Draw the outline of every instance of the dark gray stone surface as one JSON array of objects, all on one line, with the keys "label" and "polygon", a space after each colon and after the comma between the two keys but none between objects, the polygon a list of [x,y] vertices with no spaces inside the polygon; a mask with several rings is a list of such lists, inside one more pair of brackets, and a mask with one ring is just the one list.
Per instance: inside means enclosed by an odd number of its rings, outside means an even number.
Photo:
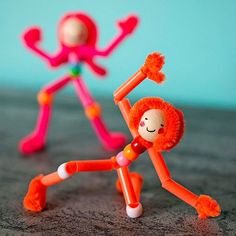
[{"label": "dark gray stone surface", "polygon": [[[28,183],[32,177],[40,173],[48,173],[54,171],[61,162],[77,159],[91,159],[108,158],[114,154],[103,150],[94,135],[75,97],[58,96],[50,130],[48,148],[43,152],[28,158],[21,157],[16,148],[18,140],[33,128],[37,112],[37,105],[33,94],[4,92],[0,90],[0,235],[141,235],[236,235],[236,229],[236,124],[235,126],[236,112],[188,108],[184,108],[186,123],[186,133],[180,145],[169,153],[165,153],[165,158],[174,179],[187,187],[195,193],[208,194],[218,200],[223,210],[222,215],[218,218],[203,220],[198,219],[195,210],[173,196],[161,188],[159,180],[147,155],[143,155],[139,160],[132,165],[131,169],[140,172],[144,177],[144,186],[141,197],[144,210],[143,216],[138,219],[130,219],[126,216],[123,198],[115,190],[116,173],[84,173],[76,175],[67,181],[49,189],[47,209],[38,214],[25,211],[22,206],[22,200],[27,190]],[[103,100],[104,116],[111,130],[121,130],[129,134],[118,110],[111,101]]]}]

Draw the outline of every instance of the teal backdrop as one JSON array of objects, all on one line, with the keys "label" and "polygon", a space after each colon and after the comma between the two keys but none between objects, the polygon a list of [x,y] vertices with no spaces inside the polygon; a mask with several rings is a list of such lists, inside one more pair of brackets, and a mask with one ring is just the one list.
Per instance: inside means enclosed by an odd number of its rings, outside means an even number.
[{"label": "teal backdrop", "polygon": [[[236,20],[236,0],[136,0],[121,0],[117,1],[105,0],[94,1],[90,0],[19,0],[0,0],[0,26],[1,30],[0,37],[0,92],[6,89],[32,90],[36,92],[44,85],[66,73],[66,67],[58,70],[52,70],[40,59],[23,47],[20,37],[22,33],[28,26],[37,25],[42,27],[44,35],[42,45],[44,49],[54,53],[58,44],[56,34],[57,24],[60,18],[68,11],[84,11],[88,13],[96,20],[100,30],[99,43],[100,48],[105,47],[117,32],[116,21],[131,13],[137,14],[140,18],[140,25],[136,32],[129,38],[108,59],[100,58],[99,63],[106,66],[109,70],[109,75],[103,80],[96,77],[85,68],[83,75],[88,86],[95,96],[103,95],[112,98],[112,93],[116,88],[139,68],[148,53],[155,51],[161,51],[166,56],[166,64],[164,68],[167,78],[166,82],[160,86],[148,80],[133,93],[138,97],[153,95],[162,97],[175,103],[188,105],[236,109],[236,32],[235,28]],[[72,94],[74,89],[68,88],[65,93]]]}]

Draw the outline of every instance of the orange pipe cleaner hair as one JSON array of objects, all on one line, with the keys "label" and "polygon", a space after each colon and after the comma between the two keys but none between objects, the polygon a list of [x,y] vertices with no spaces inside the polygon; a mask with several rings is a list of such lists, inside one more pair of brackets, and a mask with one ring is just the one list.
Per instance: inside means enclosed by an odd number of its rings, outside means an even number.
[{"label": "orange pipe cleaner hair", "polygon": [[[129,125],[131,129],[138,129],[139,123],[142,116],[145,112],[151,109],[157,109],[162,111],[164,115],[165,119],[165,123],[164,132],[156,138],[156,139],[153,143],[154,148],[158,151],[165,151],[169,150],[178,144],[183,135],[184,131],[184,122],[183,113],[179,110],[169,103],[165,101],[160,98],[148,97],[150,98],[144,98],[135,103],[131,109],[129,114],[130,120]],[[142,144],[145,146],[145,143]]]}]

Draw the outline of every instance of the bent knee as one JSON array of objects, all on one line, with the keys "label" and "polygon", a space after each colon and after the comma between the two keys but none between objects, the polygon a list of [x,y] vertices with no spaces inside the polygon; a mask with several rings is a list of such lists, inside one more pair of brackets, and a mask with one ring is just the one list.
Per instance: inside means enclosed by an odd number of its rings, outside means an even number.
[{"label": "bent knee", "polygon": [[100,116],[101,112],[101,108],[99,104],[99,103],[94,102],[94,103],[90,105],[87,108],[86,106],[85,113],[88,119],[93,119]]},{"label": "bent knee", "polygon": [[37,99],[39,104],[42,105],[50,105],[52,103],[53,99],[53,95],[48,93],[49,92],[44,91],[40,91],[38,94]]}]

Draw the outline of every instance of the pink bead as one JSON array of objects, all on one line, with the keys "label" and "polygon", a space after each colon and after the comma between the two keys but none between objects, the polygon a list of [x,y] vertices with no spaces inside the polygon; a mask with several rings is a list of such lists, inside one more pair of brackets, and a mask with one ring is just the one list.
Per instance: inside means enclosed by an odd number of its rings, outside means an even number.
[{"label": "pink bead", "polygon": [[140,124],[141,127],[144,127],[145,126],[145,122],[143,121],[141,121]]},{"label": "pink bead", "polygon": [[122,152],[118,153],[116,157],[116,160],[120,167],[121,166],[124,167],[122,166],[127,166],[132,162],[126,158],[123,154],[123,150]]}]

